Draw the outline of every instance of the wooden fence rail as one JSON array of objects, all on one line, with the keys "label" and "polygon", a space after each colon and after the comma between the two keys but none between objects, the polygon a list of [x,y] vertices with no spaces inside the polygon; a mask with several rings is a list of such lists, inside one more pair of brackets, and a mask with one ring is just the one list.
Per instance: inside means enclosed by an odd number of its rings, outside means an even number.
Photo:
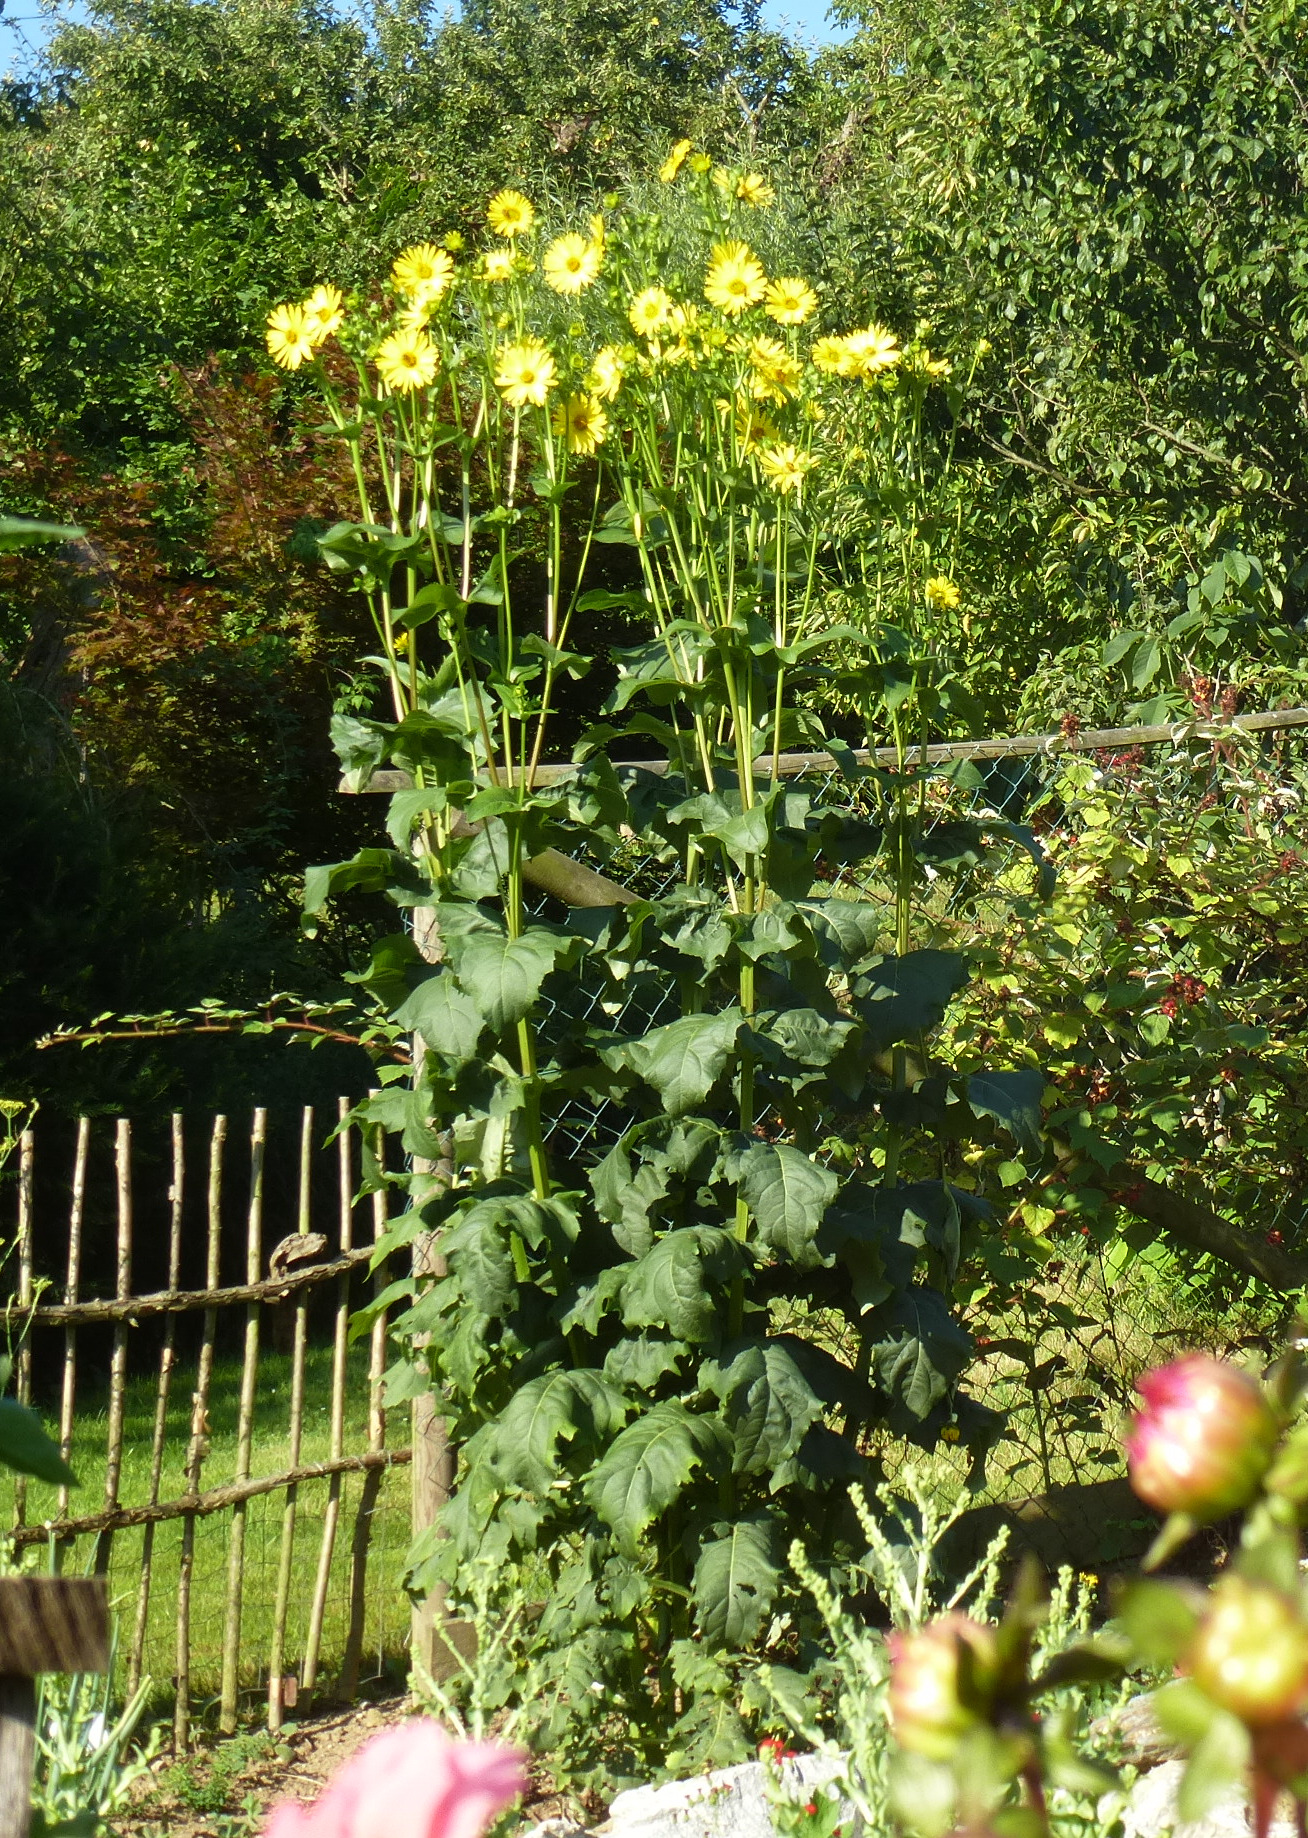
[{"label": "wooden fence rail", "polygon": [[[324,1129],[308,1108],[300,1116],[293,1224],[267,1252],[269,1113],[255,1109],[249,1133],[239,1282],[220,1281],[232,1234],[233,1163],[226,1117],[213,1118],[194,1193],[184,1117],[173,1115],[167,1154],[166,1231],[158,1194],[137,1189],[133,1123],[120,1118],[114,1127],[112,1181],[94,1178],[97,1134],[89,1118],[78,1121],[66,1187],[37,1164],[37,1135],[25,1131],[18,1155],[16,1277],[2,1324],[15,1350],[17,1395],[57,1415],[60,1450],[89,1480],[103,1458],[102,1504],[74,1512],[69,1488],[58,1489],[48,1516],[36,1517],[45,1493],[34,1483],[12,1483],[15,1545],[49,1544],[56,1566],[84,1565],[76,1540],[91,1539],[90,1566],[109,1580],[123,1613],[127,1685],[134,1690],[146,1668],[152,1625],[172,1619],[174,1738],[179,1749],[189,1744],[194,1714],[198,1612],[217,1689],[218,1729],[235,1730],[242,1703],[266,1676],[266,1723],[276,1730],[288,1706],[320,1695],[329,1601],[342,1594],[334,1696],[351,1700],[358,1690],[368,1619],[368,1562],[385,1476],[412,1460],[409,1446],[388,1447],[383,1391],[386,1318],[354,1349],[348,1336],[353,1287],[387,1222],[385,1192],[358,1201],[358,1142],[344,1097],[338,1102],[332,1181],[313,1191]],[[250,1502],[281,1494],[274,1586],[254,1598],[247,1559]],[[208,1478],[220,1355],[231,1346],[240,1365],[229,1473]],[[290,1339],[277,1373],[289,1372],[284,1435],[270,1458],[265,1342],[272,1310]],[[218,1514],[229,1516],[220,1571],[200,1604],[196,1526]],[[330,1361],[329,1386],[321,1403],[310,1394],[310,1360]],[[36,1213],[62,1194],[66,1237],[55,1260],[59,1227]],[[155,1283],[136,1294],[132,1275],[152,1249]],[[89,1270],[112,1282],[112,1295],[85,1296]],[[352,1526],[345,1530],[350,1475],[362,1478]],[[104,1378],[88,1386],[83,1335],[98,1334],[89,1362]],[[176,1549],[164,1553],[155,1533],[180,1520]],[[202,1265],[205,1286],[182,1288],[183,1268]],[[143,1248],[138,1226],[147,1215],[157,1229]],[[356,1234],[356,1214],[367,1207],[368,1231]],[[130,1534],[132,1547],[115,1557],[116,1541]],[[370,1287],[375,1295],[387,1279],[380,1269]],[[330,1313],[319,1322],[318,1294]]]}]

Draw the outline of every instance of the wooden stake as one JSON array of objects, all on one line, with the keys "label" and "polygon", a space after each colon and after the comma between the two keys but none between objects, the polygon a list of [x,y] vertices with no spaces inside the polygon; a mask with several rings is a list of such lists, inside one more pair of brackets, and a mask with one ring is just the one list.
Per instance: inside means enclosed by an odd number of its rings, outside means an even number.
[{"label": "wooden stake", "polygon": [[[111,1359],[104,1504],[107,1511],[118,1506],[124,1426],[129,1328],[125,1319],[115,1324]],[[133,1218],[130,1119],[119,1118],[116,1127],[115,1160],[117,1198],[117,1250],[116,1298],[120,1303],[130,1299]],[[96,1575],[108,1575],[113,1537],[112,1532],[104,1532],[97,1541],[94,1564]]]},{"label": "wooden stake", "polygon": [[[340,1512],[342,1476],[335,1472],[330,1479],[306,1644],[302,1696],[307,1707],[316,1686],[327,1597]],[[350,1289],[349,1273],[342,1278],[338,1292],[333,1351],[330,1432],[330,1453],[333,1459],[343,1455],[346,1369]],[[353,1180],[351,1133],[345,1121],[350,1108],[348,1099],[338,1099],[338,1182],[339,1248],[343,1254],[353,1248]]]},{"label": "wooden stake", "polygon": [[[66,1306],[76,1306],[79,1299],[83,1219],[90,1136],[90,1120],[84,1116],[79,1119],[72,1186],[67,1264],[64,1297]],[[59,1432],[60,1453],[67,1462],[70,1457],[76,1393],[76,1326],[70,1322],[64,1333],[64,1355]],[[67,1517],[70,1501],[69,1488],[61,1487],[58,1498],[58,1509],[61,1517]],[[62,1553],[62,1544],[55,1546],[56,1553]]]},{"label": "wooden stake", "polygon": [[[189,1745],[190,1663],[190,1606],[193,1575],[196,1516],[193,1511],[184,1516],[178,1584],[176,1688],[174,1716],[174,1748],[183,1753]],[[186,1468],[186,1493],[198,1496],[202,1468],[208,1449],[208,1403],[213,1367],[217,1311],[211,1308],[204,1315]],[[226,1116],[217,1115],[213,1124],[209,1158],[206,1287],[217,1290],[219,1279],[223,1158],[227,1124]]]},{"label": "wooden stake", "polygon": [[[219,1727],[223,1734],[234,1734],[237,1726],[242,1599],[247,1503],[242,1500],[233,1509],[230,1539],[224,1629]],[[252,1450],[252,1431],[257,1382],[259,1339],[259,1308],[256,1302],[247,1308],[237,1435],[236,1482],[249,1479]],[[262,1243],[262,1205],[267,1113],[264,1108],[255,1109],[251,1139],[251,1178],[247,1230],[247,1282],[256,1283],[261,1275]]]},{"label": "wooden stake", "polygon": [[0,1578],[0,1838],[28,1838],[35,1743],[35,1676],[43,1672],[105,1672],[109,1662],[107,1591],[103,1579],[23,1576]]},{"label": "wooden stake", "polygon": [[[367,1564],[373,1518],[384,1472],[378,1468],[365,1474],[352,1535],[349,1587],[349,1617],[338,1695],[347,1704],[357,1696],[366,1614]],[[386,1321],[384,1311],[374,1318],[370,1335],[368,1451],[380,1452],[385,1446],[386,1421],[383,1403],[386,1342]],[[384,1185],[372,1194],[373,1236],[374,1245],[382,1239],[388,1223],[387,1195]],[[374,1126],[373,1145],[379,1170],[384,1172],[386,1139],[384,1129]],[[374,1298],[382,1293],[387,1281],[384,1266],[379,1266],[373,1277]]]},{"label": "wooden stake", "polygon": [[[282,1536],[269,1667],[267,1727],[272,1732],[279,1730],[283,1721],[283,1679],[286,1633],[292,1577],[298,1489],[294,1483],[286,1488],[282,1527]],[[303,1421],[308,1314],[307,1292],[301,1291],[296,1303],[291,1375],[288,1467],[295,1470],[300,1464]],[[306,1106],[302,1119],[297,1219],[297,1233],[306,1237],[310,1230],[312,1158],[314,1143],[314,1111]]]},{"label": "wooden stake", "polygon": [[[174,1367],[176,1316],[169,1315],[166,1320],[160,1360],[152,1445],[149,1503],[153,1505],[159,1500],[170,1394]],[[183,1117],[179,1112],[172,1115],[172,1178],[169,1195],[171,1206],[168,1281],[170,1291],[179,1288],[185,1163]],[[138,1591],[137,1612],[128,1667],[127,1696],[134,1694],[141,1677],[150,1602],[154,1528],[153,1521],[143,1529],[141,1580]]]},{"label": "wooden stake", "polygon": [[[17,1230],[16,1234],[19,1257],[18,1305],[25,1316],[33,1302],[33,1224],[35,1133],[29,1129],[21,1134]],[[24,1322],[16,1362],[15,1385],[17,1398],[25,1405],[31,1402],[31,1356],[30,1333]],[[25,1476],[16,1476],[14,1484],[14,1522],[16,1526],[24,1525],[26,1517],[27,1481]]]}]

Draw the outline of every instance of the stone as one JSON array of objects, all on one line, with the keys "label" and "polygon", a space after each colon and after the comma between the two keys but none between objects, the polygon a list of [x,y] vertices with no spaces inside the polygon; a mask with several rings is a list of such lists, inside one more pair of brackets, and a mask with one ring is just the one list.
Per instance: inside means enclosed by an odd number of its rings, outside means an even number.
[{"label": "stone", "polygon": [[[1215,1838],[1249,1838],[1252,1830],[1247,1795],[1236,1787],[1223,1797],[1201,1822],[1180,1823],[1177,1811],[1177,1797],[1185,1763],[1178,1760],[1169,1760],[1143,1774],[1130,1789],[1121,1815],[1124,1838]],[[1289,1815],[1289,1800],[1283,1801],[1271,1828],[1270,1838],[1296,1838],[1297,1829]]]},{"label": "stone", "polygon": [[[757,1760],[684,1780],[630,1789],[614,1796],[606,1822],[593,1828],[592,1836],[559,1820],[542,1821],[525,1838],[776,1838],[764,1792],[764,1766]],[[785,1763],[785,1776],[796,1787],[816,1788],[827,1785],[841,1773],[845,1758],[834,1754],[806,1754]],[[846,1808],[845,1831],[849,1838],[857,1838],[859,1822],[852,1806]]]}]

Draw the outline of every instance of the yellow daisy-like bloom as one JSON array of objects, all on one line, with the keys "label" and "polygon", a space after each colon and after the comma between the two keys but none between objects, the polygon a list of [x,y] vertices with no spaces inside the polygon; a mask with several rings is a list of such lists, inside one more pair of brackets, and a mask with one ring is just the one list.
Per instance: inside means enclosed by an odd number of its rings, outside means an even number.
[{"label": "yellow daisy-like bloom", "polygon": [[767,281],[763,266],[746,244],[733,241],[714,246],[704,285],[704,293],[710,303],[730,316],[736,316],[758,303],[766,291]]},{"label": "yellow daisy-like bloom", "polygon": [[842,373],[867,381],[899,364],[903,355],[896,336],[885,327],[875,322],[864,329],[848,334],[844,340],[848,368]]},{"label": "yellow daisy-like bloom", "polygon": [[461,232],[455,230],[447,233],[443,240],[443,247],[453,253],[461,253],[465,247],[465,239]]},{"label": "yellow daisy-like bloom", "polygon": [[601,401],[612,401],[619,393],[625,372],[626,365],[622,352],[617,346],[609,345],[602,348],[596,353],[586,380],[586,387],[593,396]]},{"label": "yellow daisy-like bloom", "polygon": [[905,354],[903,366],[910,374],[925,377],[931,380],[944,380],[952,375],[952,364],[949,360],[933,358],[929,349],[924,346]]},{"label": "yellow daisy-like bloom", "polygon": [[407,247],[396,259],[391,270],[391,281],[396,290],[411,299],[420,296],[429,303],[435,303],[448,288],[454,275],[454,261],[447,250],[430,243],[423,243]]},{"label": "yellow daisy-like bloom", "polygon": [[553,357],[545,346],[535,339],[527,339],[500,346],[494,382],[510,406],[520,408],[528,405],[543,406],[557,379],[557,368]]},{"label": "yellow daisy-like bloom", "polygon": [[651,286],[634,297],[629,304],[628,317],[630,323],[637,332],[648,338],[666,323],[673,311],[674,303],[672,297],[660,286]]},{"label": "yellow daisy-like bloom", "polygon": [[570,233],[559,237],[550,244],[543,257],[542,268],[546,283],[554,290],[562,294],[577,294],[593,284],[599,274],[602,260],[602,249],[578,233]]},{"label": "yellow daisy-like bloom", "polygon": [[439,365],[439,353],[426,332],[420,328],[406,328],[393,333],[379,346],[374,359],[379,376],[383,384],[394,393],[407,393],[429,385],[435,378]]},{"label": "yellow daisy-like bloom", "polygon": [[925,582],[924,591],[928,604],[934,608],[942,610],[955,610],[961,603],[961,593],[958,587],[950,578],[942,576],[932,576]]},{"label": "yellow daisy-like bloom", "polygon": [[276,307],[269,313],[266,325],[266,345],[271,358],[280,367],[293,371],[314,354],[315,343],[303,305],[283,304]]},{"label": "yellow daisy-like bloom", "polygon": [[828,374],[844,375],[848,373],[847,369],[849,358],[846,338],[838,335],[827,335],[817,339],[812,346],[811,360],[818,370]]},{"label": "yellow daisy-like bloom", "polygon": [[325,284],[315,289],[304,302],[302,308],[311,344],[316,348],[322,344],[338,330],[344,319],[344,303],[341,289]]},{"label": "yellow daisy-like bloom", "polygon": [[770,337],[759,337],[752,340],[748,348],[748,357],[751,368],[750,389],[754,396],[780,403],[786,400],[797,391],[802,377],[802,366],[781,341]]},{"label": "yellow daisy-like bloom", "polygon": [[608,434],[608,417],[600,402],[592,395],[578,394],[566,398],[556,405],[552,413],[551,424],[554,435],[564,437],[569,453],[582,456],[591,456]]},{"label": "yellow daisy-like bloom", "polygon": [[489,249],[482,257],[481,270],[481,278],[494,283],[502,282],[511,278],[515,270],[516,259],[513,247]]},{"label": "yellow daisy-like bloom", "polygon": [[806,476],[816,463],[812,456],[800,453],[792,442],[761,448],[758,453],[758,462],[768,483],[780,494],[798,493]]},{"label": "yellow daisy-like bloom", "polygon": [[755,172],[747,172],[740,177],[735,188],[735,195],[738,200],[756,208],[771,204],[775,197],[774,189],[762,175]]},{"label": "yellow daisy-like bloom", "polygon": [[535,220],[535,208],[524,195],[516,190],[507,187],[491,197],[487,211],[487,223],[494,233],[512,239],[530,231]]},{"label": "yellow daisy-like bloom", "polygon": [[734,405],[734,419],[736,438],[742,453],[750,454],[763,444],[779,441],[780,437],[777,428],[767,416],[750,402],[738,399]]},{"label": "yellow daisy-like bloom", "polygon": [[690,152],[692,143],[689,139],[683,139],[676,142],[659,171],[659,179],[665,183],[672,183],[676,178],[687,156]]},{"label": "yellow daisy-like bloom", "polygon": [[804,323],[812,314],[818,305],[816,293],[806,281],[798,277],[777,278],[768,285],[764,299],[764,310],[770,318],[781,325],[798,325]]}]

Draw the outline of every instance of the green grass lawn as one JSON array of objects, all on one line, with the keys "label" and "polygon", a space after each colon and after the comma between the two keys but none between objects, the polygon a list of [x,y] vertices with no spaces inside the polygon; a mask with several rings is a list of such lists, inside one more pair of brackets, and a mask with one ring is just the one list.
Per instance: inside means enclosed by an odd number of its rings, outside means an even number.
[{"label": "green grass lawn", "polygon": [[[409,1609],[397,1582],[409,1538],[409,1470],[405,1466],[385,1473],[372,1521],[362,1678],[402,1670]],[[247,1505],[241,1668],[242,1698],[251,1711],[264,1699],[286,1496],[279,1491],[254,1498]],[[231,1513],[227,1510],[197,1520],[191,1615],[191,1668],[194,1714],[212,1706],[219,1689]],[[176,1605],[183,1522],[179,1518],[155,1526],[149,1618],[143,1660],[161,1706],[171,1698],[176,1670]],[[284,1670],[300,1671],[329,1493],[326,1479],[300,1486]],[[347,1623],[350,1550],[364,1475],[347,1473],[341,1480],[342,1507],[333,1557],[319,1669],[320,1689],[330,1694],[343,1651]],[[270,1351],[261,1353],[250,1470],[253,1476],[276,1473],[287,1466],[291,1356]],[[78,1399],[71,1461],[80,1483],[69,1509],[74,1515],[94,1513],[103,1504],[108,1398],[88,1387]],[[147,1372],[129,1381],[119,1498],[124,1507],[148,1501],[157,1378]],[[209,1407],[210,1447],[202,1475],[202,1491],[235,1478],[240,1357],[215,1360]],[[195,1371],[193,1357],[178,1362],[170,1399],[160,1499],[183,1494]],[[331,1349],[315,1348],[308,1353],[301,1463],[325,1460],[330,1454]],[[143,1531],[139,1527],[115,1533],[109,1578],[124,1656],[131,1644],[142,1572]],[[344,1453],[361,1453],[367,1446],[367,1344],[350,1349]],[[29,1482],[27,1522],[37,1522],[57,1509],[55,1489]],[[83,1536],[63,1560],[66,1571],[88,1568],[93,1560],[94,1538]],[[409,1443],[408,1406],[392,1411],[387,1441],[398,1448]],[[12,1523],[13,1478],[0,1477],[0,1515]]]}]

